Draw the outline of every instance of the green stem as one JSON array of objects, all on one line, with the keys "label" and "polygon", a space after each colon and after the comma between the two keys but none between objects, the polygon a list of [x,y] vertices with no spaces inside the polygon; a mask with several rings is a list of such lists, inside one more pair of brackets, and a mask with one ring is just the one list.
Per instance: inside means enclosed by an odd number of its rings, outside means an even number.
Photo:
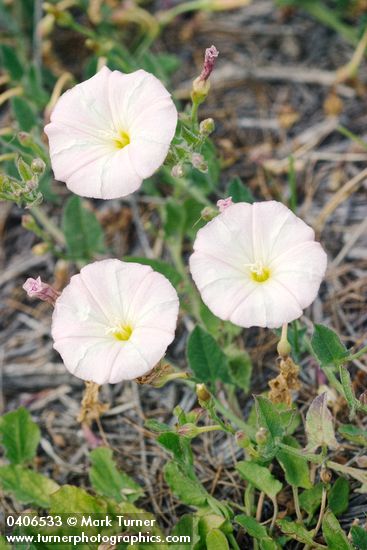
[{"label": "green stem", "polygon": [[65,239],[64,235],[50,219],[40,207],[34,207],[29,210],[34,217],[44,228],[54,239],[60,246],[65,246]]},{"label": "green stem", "polygon": [[212,396],[213,401],[217,410],[225,417],[246,434],[249,438],[254,439],[255,437],[256,431],[253,427],[249,426],[246,422],[238,417],[230,410],[223,405],[216,397]]},{"label": "green stem", "polygon": [[357,352],[351,355],[347,358],[348,361],[352,361],[356,359],[357,359],[362,356],[366,353],[367,353],[367,345],[366,345]]},{"label": "green stem", "polygon": [[253,501],[254,489],[253,485],[250,483],[248,483],[245,490],[244,497],[244,502],[247,516],[252,516]]},{"label": "green stem", "polygon": [[231,533],[227,535],[227,537],[233,549],[234,550],[240,550],[240,548],[233,534]]},{"label": "green stem", "polygon": [[292,485],[292,489],[293,497],[295,508],[297,519],[302,523],[303,523],[303,519],[302,514],[300,508],[298,491],[298,487],[296,487]]}]

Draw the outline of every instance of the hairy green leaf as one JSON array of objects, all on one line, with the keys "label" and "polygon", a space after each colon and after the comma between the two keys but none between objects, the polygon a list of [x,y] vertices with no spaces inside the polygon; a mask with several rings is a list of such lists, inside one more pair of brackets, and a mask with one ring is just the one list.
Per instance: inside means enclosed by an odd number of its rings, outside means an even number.
[{"label": "hairy green leaf", "polygon": [[35,457],[37,448],[40,441],[40,428],[32,421],[30,413],[23,407],[21,407],[17,410],[6,414],[0,418],[0,428],[1,442],[5,449],[5,454],[9,461],[14,464],[19,464],[30,461]]},{"label": "hairy green leaf", "polygon": [[141,487],[129,476],[123,472],[117,469],[116,465],[113,459],[113,453],[110,448],[100,447],[91,451],[90,456],[92,466],[89,472],[89,476],[92,486],[98,494],[112,498],[118,502],[126,500],[133,502],[142,496],[144,493]]},{"label": "hairy green leaf", "polygon": [[227,189],[227,195],[232,197],[234,203],[242,202],[253,203],[255,199],[251,191],[242,181],[239,177],[234,177],[230,182]]},{"label": "hairy green leaf", "polygon": [[62,227],[66,240],[68,253],[72,259],[89,260],[93,259],[94,255],[105,251],[103,231],[94,213],[84,207],[81,200],[78,196],[74,195],[68,199],[63,212]]},{"label": "hairy green leaf", "polygon": [[189,536],[190,540],[189,544],[185,544],[183,549],[182,543],[174,543],[170,544],[169,549],[172,550],[196,550],[197,546],[200,542],[199,527],[199,516],[192,514],[187,514],[182,516],[171,532],[171,536]]},{"label": "hairy green leaf", "polygon": [[276,499],[275,498],[282,488],[282,483],[275,478],[266,467],[261,466],[254,462],[246,461],[241,461],[237,463],[236,468],[240,475],[260,491],[262,491],[272,499]]},{"label": "hairy green leaf", "polygon": [[310,545],[313,548],[323,548],[313,541],[312,532],[307,531],[307,529],[302,525],[298,523],[292,521],[284,520],[277,520],[276,523],[283,533],[291,537],[304,544]]},{"label": "hairy green leaf", "polygon": [[338,550],[353,550],[351,545],[348,540],[346,535],[335,516],[330,510],[327,510],[324,516],[322,523],[322,529],[325,540],[328,546],[328,548]]},{"label": "hairy green leaf", "polygon": [[[290,453],[285,449],[280,449],[275,456],[284,470],[287,483],[293,486],[308,489],[312,487],[312,484],[310,478],[309,468],[307,459],[300,456],[296,456]],[[283,441],[289,446],[297,449],[301,448],[296,439],[290,436],[286,436]]]},{"label": "hairy green leaf", "polygon": [[330,491],[328,495],[328,504],[330,509],[336,517],[342,514],[349,508],[349,494],[350,490],[349,488],[349,484],[346,478],[340,477],[332,484]]},{"label": "hairy green leaf", "polygon": [[0,467],[0,484],[5,492],[10,492],[15,498],[19,502],[45,508],[50,507],[51,495],[60,488],[54,481],[40,474],[19,465],[12,465],[10,466],[4,466]]},{"label": "hairy green leaf", "polygon": [[338,432],[346,439],[360,446],[367,447],[367,431],[352,424],[343,424],[338,427]]},{"label": "hairy green leaf", "polygon": [[229,550],[229,545],[226,537],[223,532],[218,529],[213,529],[207,534],[206,539],[206,550]]},{"label": "hairy green leaf", "polygon": [[229,374],[227,358],[213,337],[202,328],[197,325],[189,337],[187,347],[187,354],[190,367],[197,379],[201,382],[212,384],[218,379],[228,383],[231,381]]},{"label": "hairy green leaf", "polygon": [[37,124],[37,119],[35,114],[32,108],[27,100],[20,97],[13,97],[11,100],[11,104],[14,115],[19,125],[19,129],[23,131],[28,132]]},{"label": "hairy green leaf", "polygon": [[344,345],[340,340],[339,336],[332,330],[325,326],[316,323],[311,343],[313,350],[317,357],[323,367],[331,365],[338,366],[343,363],[348,355],[348,351]]},{"label": "hairy green leaf", "polygon": [[356,525],[351,527],[352,542],[357,549],[358,550],[366,550],[367,546],[367,531],[363,528],[359,526]]},{"label": "hairy green leaf", "polygon": [[318,483],[313,487],[302,492],[299,498],[301,508],[307,512],[311,516],[317,511],[321,504],[323,485],[322,483]]},{"label": "hairy green leaf", "polygon": [[241,351],[241,352],[234,356],[230,356],[228,362],[230,375],[233,382],[240,388],[246,392],[248,392],[250,388],[250,384],[252,371],[252,364],[251,360],[249,356],[245,351]]},{"label": "hairy green leaf", "polygon": [[50,512],[53,514],[63,514],[104,513],[107,509],[107,504],[103,499],[94,497],[92,496],[84,490],[78,487],[69,485],[65,485],[51,495],[51,501]]},{"label": "hairy green leaf", "polygon": [[311,404],[306,416],[306,423],[305,427],[308,440],[307,450],[314,451],[319,447],[326,446],[331,449],[336,449],[338,446],[335,435],[331,413],[327,407],[327,393],[325,392],[315,398]]}]

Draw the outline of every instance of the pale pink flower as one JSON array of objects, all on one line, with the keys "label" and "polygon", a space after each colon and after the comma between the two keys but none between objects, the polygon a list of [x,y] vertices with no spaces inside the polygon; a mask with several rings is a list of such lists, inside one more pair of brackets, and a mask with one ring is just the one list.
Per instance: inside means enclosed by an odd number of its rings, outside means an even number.
[{"label": "pale pink flower", "polygon": [[149,266],[110,259],[92,263],[82,268],[80,274],[73,276],[70,282],[56,302],[52,320],[52,336],[54,340],[54,347],[60,354],[68,370],[79,378],[99,384],[118,382],[139,377],[151,370],[163,356],[168,346],[173,341],[178,315],[178,299],[176,291],[164,276],[154,271]]},{"label": "pale pink flower", "polygon": [[28,296],[32,298],[36,298],[54,305],[56,300],[60,295],[60,293],[47,283],[42,282],[40,275],[37,279],[29,278],[24,283],[22,288],[26,291]]},{"label": "pale pink flower", "polygon": [[194,252],[190,259],[190,270],[204,302],[215,315],[224,320],[229,320],[235,324],[244,327],[256,326],[274,328],[298,318],[302,315],[302,310],[311,304],[315,298],[326,270],[327,260],[326,254],[319,243],[315,242],[313,230],[281,203],[272,201],[251,204],[238,203],[228,207],[198,232],[194,245]]},{"label": "pale pink flower", "polygon": [[177,125],[177,111],[169,93],[157,78],[143,70],[139,70],[130,74],[124,74],[104,67],[93,77],[69,90],[60,97],[51,115],[51,122],[44,128],[49,140],[51,163],[56,179],[65,182],[68,188],[80,196],[108,199],[121,197],[130,194],[140,187],[142,180],[152,175],[164,162]]},{"label": "pale pink flower", "polygon": [[232,198],[231,196],[224,199],[219,199],[216,204],[220,212],[222,212],[227,208],[233,204]]}]

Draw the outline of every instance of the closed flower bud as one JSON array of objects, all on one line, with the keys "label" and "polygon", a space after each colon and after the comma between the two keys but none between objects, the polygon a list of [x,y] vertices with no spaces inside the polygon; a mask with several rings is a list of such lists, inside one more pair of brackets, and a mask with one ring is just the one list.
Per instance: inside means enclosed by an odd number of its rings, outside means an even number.
[{"label": "closed flower bud", "polygon": [[330,482],[332,478],[332,474],[330,470],[325,468],[322,468],[320,474],[320,478],[323,483],[326,484],[330,483]]},{"label": "closed flower bud", "polygon": [[280,340],[277,346],[277,351],[279,355],[279,356],[284,358],[288,357],[291,351],[291,347],[287,339],[283,340]]},{"label": "closed flower bud", "polygon": [[27,132],[22,131],[17,134],[18,141],[19,141],[21,145],[26,146],[27,146],[31,145],[32,141],[33,141],[31,135]]},{"label": "closed flower bud", "polygon": [[200,434],[200,430],[196,425],[191,423],[188,423],[184,425],[179,427],[178,426],[177,432],[179,435],[190,438],[193,438]]},{"label": "closed flower bud", "polygon": [[31,164],[31,169],[34,174],[41,175],[44,173],[46,165],[44,161],[43,160],[39,158],[34,158]]},{"label": "closed flower bud", "polygon": [[256,432],[256,433],[255,437],[256,441],[259,445],[265,444],[268,438],[268,431],[266,428],[262,427]]},{"label": "closed flower bud", "polygon": [[237,445],[241,448],[246,448],[250,445],[250,441],[248,437],[244,432],[240,431],[239,431],[235,433],[235,438]]},{"label": "closed flower bud", "polygon": [[203,80],[199,77],[197,77],[193,82],[192,90],[191,95],[193,102],[200,103],[204,101],[208,94],[210,89],[210,84],[209,80]]},{"label": "closed flower bud", "polygon": [[197,153],[193,153],[191,157],[192,166],[202,172],[207,172],[208,168],[208,166],[204,158],[201,154]]},{"label": "closed flower bud", "polygon": [[210,221],[217,216],[218,213],[214,208],[210,207],[205,207],[201,212],[201,218],[205,221]]},{"label": "closed flower bud", "polygon": [[211,117],[200,122],[199,130],[201,135],[208,136],[212,134],[215,129],[215,124],[213,119]]},{"label": "closed flower bud", "polygon": [[184,176],[184,171],[182,165],[178,164],[174,166],[173,167],[171,170],[171,174],[173,177],[180,178]]},{"label": "closed flower bud", "polygon": [[204,403],[208,402],[211,398],[211,395],[204,384],[197,384],[196,387],[196,394],[198,398],[200,403]]}]

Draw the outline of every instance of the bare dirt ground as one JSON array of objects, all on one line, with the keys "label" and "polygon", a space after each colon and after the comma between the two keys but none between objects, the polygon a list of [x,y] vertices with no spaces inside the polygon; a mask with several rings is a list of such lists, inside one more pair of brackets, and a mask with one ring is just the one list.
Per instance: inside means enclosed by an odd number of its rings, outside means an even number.
[{"label": "bare dirt ground", "polygon": [[[259,0],[246,8],[229,13],[201,14],[178,20],[163,35],[160,48],[180,55],[182,66],[173,79],[176,95],[184,100],[188,95],[192,78],[198,73],[205,47],[215,44],[221,54],[213,77],[210,97],[200,114],[202,118],[210,116],[216,120],[217,128],[214,138],[225,167],[222,178],[223,192],[231,176],[239,175],[259,200],[289,197],[288,175],[289,155],[293,154],[297,174],[298,214],[314,227],[329,256],[329,269],[319,297],[303,318],[305,325],[310,328],[310,319],[336,328],[348,346],[360,346],[366,337],[367,239],[366,150],[335,130],[340,124],[367,140],[366,64],[362,64],[358,83],[335,84],[336,70],[350,60],[354,49],[335,33],[301,13],[287,14],[276,9],[271,1]],[[91,435],[83,433],[76,419],[83,389],[82,383],[67,373],[52,345],[49,333],[52,311],[48,305],[27,300],[21,286],[27,277],[41,275],[44,280],[54,281],[55,262],[49,255],[35,256],[30,252],[36,238],[21,227],[22,210],[3,203],[0,207],[0,284],[1,298],[0,369],[0,412],[11,410],[22,404],[27,406],[42,428],[39,468],[61,483],[85,484]],[[156,513],[163,525],[171,526],[184,509],[170,496],[161,474],[165,456],[143,424],[148,417],[172,423],[172,408],[178,404],[187,410],[196,403],[192,390],[178,382],[158,390],[125,383],[102,388],[102,398],[111,405],[102,422],[107,439],[116,451],[120,465],[146,488],[146,497],[141,504]],[[157,250],[144,229],[145,223],[158,220],[144,197],[138,196],[136,202],[113,201],[94,205],[116,255],[144,254],[146,247]],[[198,475],[213,495],[241,502],[241,484],[232,465],[242,454],[224,435],[207,435],[193,444],[198,454]],[[263,392],[275,372],[275,335],[255,329],[243,333],[244,343],[254,361],[252,391]],[[302,387],[296,399],[304,411],[317,390],[318,380],[315,362],[308,354],[301,364]],[[366,496],[360,495],[352,499],[350,509],[341,520],[347,526],[356,517],[365,517]],[[363,359],[353,364],[354,382],[358,394],[367,387],[367,367]],[[184,367],[185,323],[181,320],[177,339],[170,354]],[[356,449],[346,449],[338,455],[338,460],[353,463]],[[244,412],[250,410],[251,396],[241,395],[240,402]],[[285,511],[291,500],[287,494],[282,494],[279,510]],[[68,276],[63,265],[57,265],[57,282]],[[58,209],[51,206],[50,214],[57,218]]]}]

